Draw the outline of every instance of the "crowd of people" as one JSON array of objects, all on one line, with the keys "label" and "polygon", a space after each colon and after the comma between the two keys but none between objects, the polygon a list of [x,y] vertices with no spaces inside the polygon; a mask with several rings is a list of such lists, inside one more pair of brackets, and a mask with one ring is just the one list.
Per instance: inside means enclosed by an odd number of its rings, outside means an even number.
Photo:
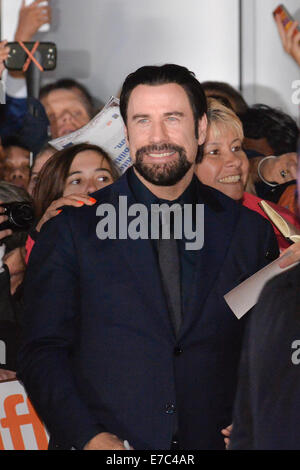
[{"label": "crowd of people", "polygon": [[[38,101],[19,92],[26,84],[23,73],[9,71],[6,79],[7,101],[1,108],[0,188],[0,339],[6,346],[5,360],[0,363],[0,381],[17,378],[22,381],[37,411],[50,431],[50,449],[125,449],[124,440],[128,440],[132,449],[225,449],[300,448],[300,436],[292,430],[297,425],[297,367],[289,361],[284,347],[290,348],[299,322],[299,273],[300,241],[291,243],[258,204],[264,200],[300,234],[299,172],[297,178],[300,131],[295,120],[282,110],[262,104],[248,105],[242,95],[229,84],[220,82],[199,82],[185,67],[170,65],[141,67],[126,78],[120,96],[120,107],[133,166],[123,176],[107,151],[89,142],[74,145],[57,152],[49,140],[71,133],[88,123],[99,110],[92,95],[82,84],[71,78],[60,79],[41,88]],[[149,209],[154,204],[204,205],[204,246],[199,252],[186,250],[183,239],[153,240],[97,239],[98,206],[112,204],[122,223],[116,198],[126,196],[131,204],[142,203]],[[267,285],[254,311],[237,321],[224,299],[225,294],[272,261],[284,255],[280,267],[290,269]],[[42,0],[35,0],[30,6],[22,2],[15,40],[30,41],[41,25],[50,21],[51,7],[41,7]],[[278,15],[276,22],[284,49],[300,67],[300,32],[296,21],[286,32]],[[10,214],[11,203],[20,203],[32,209],[31,225],[19,227]],[[5,40],[0,45],[0,75],[10,51]],[[279,379],[276,370],[269,375],[273,349],[281,366]],[[198,224],[194,213],[192,227]]]}]

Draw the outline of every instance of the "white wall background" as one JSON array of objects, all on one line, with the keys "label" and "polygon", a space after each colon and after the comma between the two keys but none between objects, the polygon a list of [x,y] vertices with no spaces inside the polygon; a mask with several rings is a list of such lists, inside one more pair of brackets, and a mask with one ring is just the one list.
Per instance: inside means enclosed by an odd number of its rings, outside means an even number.
[{"label": "white wall background", "polygon": [[[242,9],[243,15],[242,32],[243,76],[242,74],[243,92],[246,99],[250,104],[259,103],[264,103],[276,107],[280,107],[297,119],[300,126],[299,105],[293,104],[292,99],[293,92],[292,85],[293,81],[300,79],[300,69],[292,59],[284,52],[272,13],[280,2],[276,0],[242,0]],[[300,0],[285,0],[284,4],[291,14],[300,22]]]},{"label": "white wall background", "polygon": [[[201,81],[209,79],[229,82],[234,86],[239,87],[239,0],[58,0],[51,0],[53,8],[53,23],[51,33],[37,35],[40,40],[50,40],[57,43],[59,52],[57,68],[55,72],[44,74],[45,82],[61,77],[70,76],[78,79],[90,88],[94,96],[105,102],[112,95],[116,95],[124,78],[127,74],[141,65],[168,62],[173,62],[185,65],[195,72]],[[299,106],[292,103],[292,82],[300,77],[299,69],[292,59],[284,53],[272,14],[280,0],[242,0],[242,76],[243,92],[249,104],[261,102],[284,109],[300,122]],[[2,38],[12,39],[16,23],[18,9],[22,0],[2,0]],[[300,0],[285,0],[284,4],[295,17],[300,20]]]},{"label": "white wall background", "polygon": [[[105,102],[112,94],[117,94],[124,78],[130,72],[142,65],[171,62],[182,64],[194,71],[200,80],[215,79],[229,82],[239,87],[239,41],[238,0],[73,0],[51,0],[53,8],[53,27],[50,33],[39,35],[39,39],[56,41],[59,50],[58,65],[56,72],[47,74],[47,81],[57,77],[70,76],[78,79],[90,88],[93,94]],[[2,0],[2,38],[12,39],[15,26],[17,13],[21,0]]]}]

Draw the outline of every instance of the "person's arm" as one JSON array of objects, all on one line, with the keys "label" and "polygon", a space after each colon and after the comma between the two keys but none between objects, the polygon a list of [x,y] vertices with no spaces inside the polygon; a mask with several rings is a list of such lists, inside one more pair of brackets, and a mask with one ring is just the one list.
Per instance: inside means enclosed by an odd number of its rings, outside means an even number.
[{"label": "person's arm", "polygon": [[[51,22],[51,6],[39,6],[45,0],[36,0],[31,4],[27,6],[25,0],[22,0],[21,7],[19,13],[18,22],[14,38],[14,41],[22,41],[24,42],[31,41],[34,36],[42,25],[46,24]],[[21,79],[25,77],[23,72],[14,71],[10,71],[9,74],[13,77]]]},{"label": "person's arm", "polygon": [[14,38],[16,42],[17,40],[27,41],[31,41],[32,37],[38,32],[39,28],[43,25],[51,22],[51,9],[50,5],[46,6],[39,5],[46,0],[35,0],[34,2],[27,6],[25,0],[22,0],[22,4],[20,9],[17,27]]},{"label": "person's arm", "polygon": [[266,184],[283,184],[296,180],[297,170],[297,153],[291,152],[280,156],[256,157],[250,159],[249,162],[250,166],[249,171],[249,183],[255,183],[260,181],[267,182]]},{"label": "person's arm", "polygon": [[[79,321],[80,299],[79,267],[77,263],[77,251],[69,222],[69,213],[64,210],[60,217],[54,217],[43,228],[30,256],[24,283],[24,300],[25,306],[23,332],[24,341],[20,351],[18,376],[23,383],[35,407],[57,444],[67,449],[73,447],[79,449],[95,444],[94,437],[99,446],[99,434],[107,432],[85,403],[77,387],[70,361],[70,354],[77,346]],[[106,440],[106,434],[101,437]]]},{"label": "person's arm", "polygon": [[26,246],[26,253],[25,260],[27,265],[31,251],[38,236],[40,231],[45,223],[49,220],[58,215],[62,212],[62,207],[65,206],[81,207],[84,204],[89,205],[93,205],[96,201],[95,199],[83,194],[73,194],[66,197],[62,197],[52,202],[41,218],[36,225],[36,227],[31,230],[27,239]]},{"label": "person's arm", "polygon": [[283,47],[287,54],[288,54],[294,59],[296,63],[300,66],[300,31],[296,28],[300,25],[296,20],[291,27],[286,31],[282,22],[280,15],[276,15],[275,18],[276,23]]},{"label": "person's arm", "polygon": [[47,209],[39,221],[36,226],[36,231],[39,232],[45,223],[62,212],[62,207],[67,206],[80,207],[85,204],[88,205],[92,205],[96,203],[96,199],[93,198],[84,194],[70,194],[70,195],[62,197],[58,199],[53,201]]}]

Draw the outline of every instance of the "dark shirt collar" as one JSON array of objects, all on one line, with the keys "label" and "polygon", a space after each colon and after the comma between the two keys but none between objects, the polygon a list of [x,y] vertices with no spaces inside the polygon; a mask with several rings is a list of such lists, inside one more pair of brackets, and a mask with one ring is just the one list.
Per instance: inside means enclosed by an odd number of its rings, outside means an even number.
[{"label": "dark shirt collar", "polygon": [[136,201],[143,204],[150,209],[151,204],[158,204],[166,203],[170,205],[175,203],[186,204],[195,204],[197,201],[197,177],[194,175],[191,182],[184,192],[180,197],[175,200],[171,201],[157,198],[141,181],[137,176],[132,167],[130,172],[128,170],[128,182],[131,190]]}]

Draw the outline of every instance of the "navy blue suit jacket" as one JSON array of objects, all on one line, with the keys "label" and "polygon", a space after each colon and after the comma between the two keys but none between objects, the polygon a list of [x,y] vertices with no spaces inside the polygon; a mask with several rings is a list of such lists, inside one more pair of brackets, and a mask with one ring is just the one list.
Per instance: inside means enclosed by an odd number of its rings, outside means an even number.
[{"label": "navy blue suit jacket", "polygon": [[[190,288],[190,299],[178,339],[174,336],[161,283],[156,256],[150,240],[99,240],[96,235],[97,216],[96,207],[66,208],[43,229],[31,255],[25,283],[26,323],[24,327],[24,343],[21,351],[19,375],[58,448],[82,448],[88,440],[101,431],[106,431],[128,440],[135,449],[170,449],[176,416],[179,422],[179,440],[181,449],[224,449],[221,429],[231,423],[238,363],[245,320],[238,321],[225,302],[222,296],[278,255],[277,243],[271,225],[259,215],[243,207],[214,189],[197,183],[198,203],[205,204],[205,233],[204,248],[198,252],[194,283]],[[118,215],[118,197],[123,195],[128,197],[128,205],[134,202],[125,173],[116,183],[95,193],[98,203],[113,203]]]}]

